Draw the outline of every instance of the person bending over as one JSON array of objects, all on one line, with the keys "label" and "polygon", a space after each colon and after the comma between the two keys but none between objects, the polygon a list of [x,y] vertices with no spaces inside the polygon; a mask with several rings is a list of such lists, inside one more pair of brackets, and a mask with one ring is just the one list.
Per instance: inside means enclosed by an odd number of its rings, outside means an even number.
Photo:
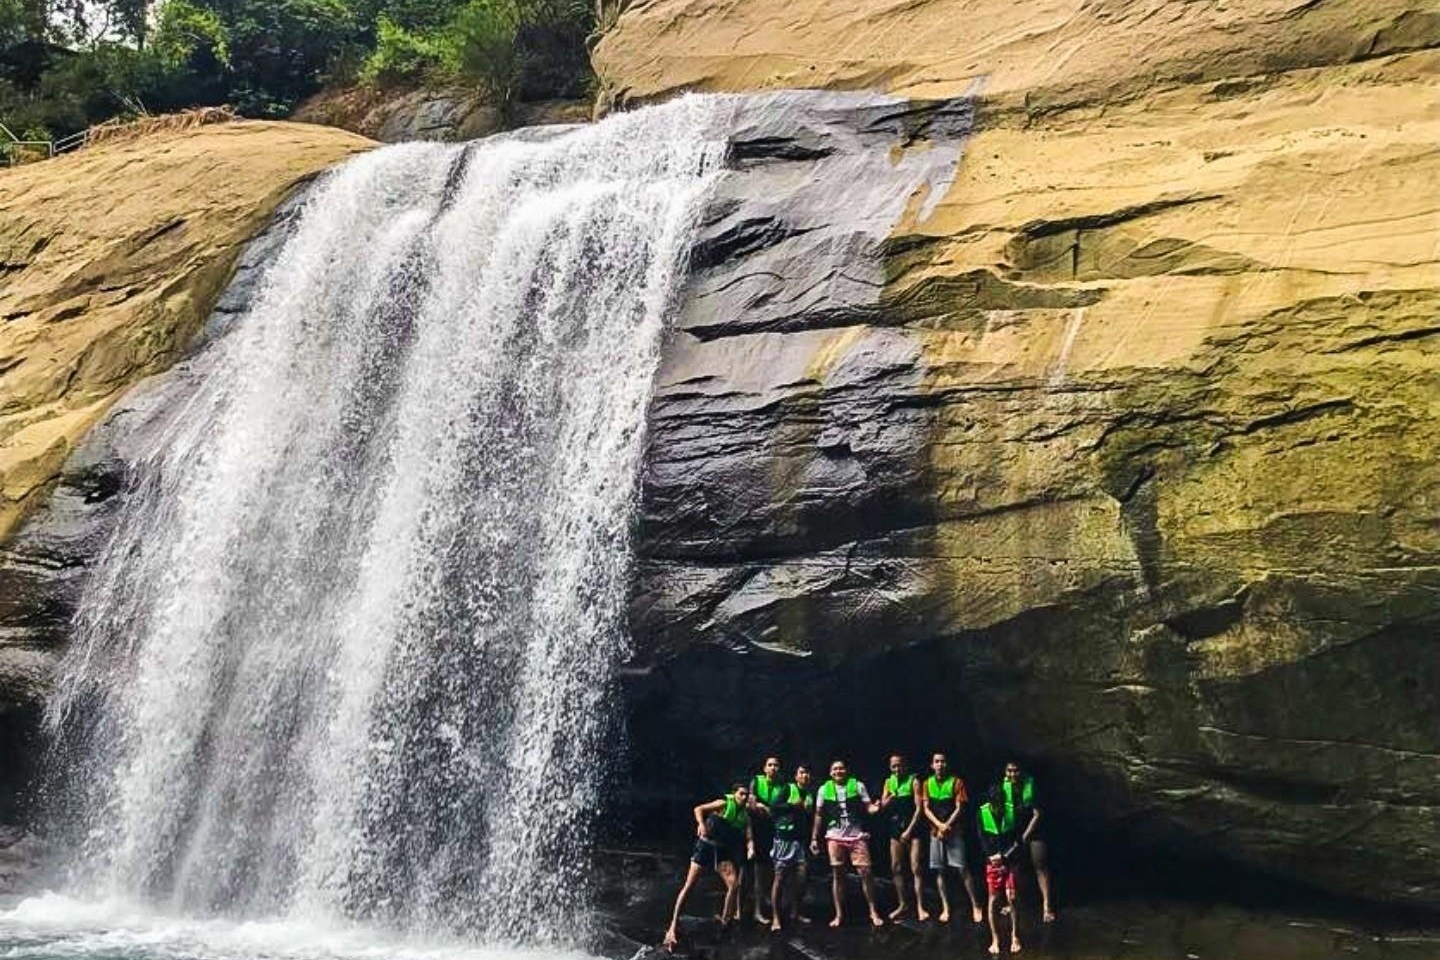
[{"label": "person bending over", "polygon": [[686,877],[676,899],[670,925],[663,940],[665,949],[673,948],[678,940],[678,921],[687,896],[702,874],[708,870],[716,872],[725,884],[725,898],[720,917],[722,928],[734,914],[734,908],[738,899],[739,865],[754,854],[754,844],[748,809],[750,798],[748,784],[736,783],[730,793],[720,799],[697,806],[693,809],[697,838]]},{"label": "person bending over", "polygon": [[844,875],[846,864],[852,865],[860,877],[872,924],[881,927],[884,922],[877,909],[868,843],[869,835],[864,826],[864,815],[878,813],[878,805],[871,800],[864,785],[849,775],[847,766],[843,760],[834,760],[830,767],[830,778],[819,788],[813,824],[811,850],[818,856],[821,831],[823,826],[832,876],[832,891],[835,915],[829,926],[838,928],[843,923]]},{"label": "person bending over", "polygon": [[946,869],[953,869],[959,872],[972,909],[972,921],[977,924],[983,921],[973,878],[968,867],[963,836],[964,810],[969,798],[963,780],[949,772],[947,755],[937,752],[931,758],[932,775],[926,779],[921,795],[924,814],[930,825],[930,846],[929,867],[935,875],[941,903],[940,923],[948,922],[951,914]]},{"label": "person bending over", "polygon": [[908,769],[908,765],[903,755],[895,754],[889,758],[890,774],[885,781],[879,806],[887,817],[891,874],[898,901],[896,909],[889,915],[891,919],[899,919],[909,910],[907,879],[913,887],[917,919],[924,921],[930,919],[923,902],[922,853],[923,843],[920,826],[920,782]]},{"label": "person bending over", "polygon": [[796,768],[793,782],[781,786],[779,794],[768,807],[775,834],[771,849],[771,860],[773,865],[771,931],[779,931],[782,926],[782,915],[787,915],[791,922],[797,921],[808,872],[808,864],[803,839],[804,825],[809,819],[814,806],[814,798],[809,788],[810,772],[805,765]]},{"label": "person bending over", "polygon": [[[756,852],[753,861],[745,866],[742,873],[742,890],[747,881],[753,886],[754,920],[763,925],[772,922],[765,914],[764,899],[772,884],[770,852],[775,837],[770,815],[770,808],[784,788],[780,778],[781,763],[778,757],[767,757],[760,773],[754,776],[750,786],[751,810],[758,815],[753,822]],[[741,907],[737,900],[735,919],[740,919]]]},{"label": "person bending over", "polygon": [[1042,900],[1042,922],[1049,923],[1056,919],[1052,908],[1051,877],[1048,865],[1048,846],[1045,835],[1042,814],[1037,802],[1033,777],[1023,773],[1015,760],[1005,764],[1002,786],[1007,814],[1020,832],[1019,842],[1027,851],[1034,869]]},{"label": "person bending over", "polygon": [[977,825],[983,853],[986,859],[987,915],[992,938],[988,953],[999,954],[1000,948],[999,917],[1006,912],[1010,917],[1011,941],[1010,950],[1014,954],[1022,950],[1019,934],[1020,922],[1015,866],[1021,849],[1014,823],[1006,811],[1003,791],[997,787],[992,790],[986,803],[981,805],[977,814]]}]

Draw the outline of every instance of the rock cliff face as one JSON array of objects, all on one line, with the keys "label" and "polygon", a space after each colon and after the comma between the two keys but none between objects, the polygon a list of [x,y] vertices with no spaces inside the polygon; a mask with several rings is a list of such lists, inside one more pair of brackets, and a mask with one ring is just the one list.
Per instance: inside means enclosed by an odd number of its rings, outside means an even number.
[{"label": "rock cliff face", "polygon": [[438,141],[461,141],[483,137],[512,127],[585,122],[591,118],[590,101],[562,100],[515,104],[510,118],[506,118],[483,94],[470,87],[446,87],[399,90],[362,86],[327,89],[302,102],[293,115],[293,121],[338,127],[387,143],[415,140]]},{"label": "rock cliff face", "polygon": [[[892,746],[962,752],[976,776],[1016,752],[1041,771],[1059,816],[1151,849],[1213,857],[1358,897],[1440,906],[1434,859],[1440,828],[1440,443],[1440,213],[1433,186],[1440,178],[1440,16],[1421,3],[1189,3],[807,2],[658,0],[631,4],[596,52],[600,74],[618,99],[649,99],[678,89],[885,85],[908,95],[975,95],[976,125],[950,183],[927,182],[878,237],[847,222],[863,181],[831,181],[825,203],[787,202],[773,186],[752,190],[743,223],[716,213],[712,257],[704,249],[654,403],[635,615],[634,732],[641,769],[680,769],[682,781],[712,784],[771,748],[817,760],[842,748],[875,767]],[[768,184],[804,183],[824,148],[805,138],[767,141]],[[937,144],[915,130],[893,142],[897,159]]]},{"label": "rock cliff face", "polygon": [[265,225],[278,202],[299,182],[369,143],[336,130],[274,123],[234,123],[98,146],[72,155],[7,172],[0,176],[0,469],[0,541],[48,488],[75,442],[130,384],[173,363],[204,320],[226,282],[241,246]]}]

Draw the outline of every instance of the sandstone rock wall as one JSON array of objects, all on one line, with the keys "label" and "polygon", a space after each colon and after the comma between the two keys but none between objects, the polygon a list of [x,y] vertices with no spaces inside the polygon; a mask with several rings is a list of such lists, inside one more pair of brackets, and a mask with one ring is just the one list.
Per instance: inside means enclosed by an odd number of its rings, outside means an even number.
[{"label": "sandstone rock wall", "polygon": [[515,104],[510,118],[505,116],[477,89],[464,87],[389,89],[362,85],[324,90],[303,102],[293,114],[293,121],[339,127],[385,143],[415,140],[458,141],[474,139],[515,127],[589,121],[592,109],[589,101],[562,100]]},{"label": "sandstone rock wall", "polygon": [[4,538],[51,484],[76,441],[129,385],[173,363],[198,329],[223,288],[241,246],[266,224],[277,203],[300,181],[370,144],[357,136],[319,127],[249,122],[204,127],[93,147],[61,158],[0,173],[0,437],[0,541]]},{"label": "sandstone rock wall", "polygon": [[[921,186],[882,243],[857,242],[845,219],[863,186],[831,183],[828,226],[755,194],[744,230],[730,230],[725,264],[701,262],[658,387],[645,492],[633,694],[641,765],[672,764],[696,784],[744,769],[761,749],[821,753],[950,747],[982,774],[1013,751],[1042,770],[1071,822],[1157,850],[1221,858],[1349,895],[1440,906],[1433,860],[1440,831],[1440,442],[1440,205],[1440,17],[1412,3],[797,3],[659,0],[631,4],[596,52],[599,71],[617,99],[647,99],[682,89],[885,86],[909,95],[972,93],[978,117],[951,182]],[[891,144],[895,158],[939,145],[915,130]],[[808,140],[779,149],[772,162],[818,156]],[[844,270],[825,257],[847,249]]]}]

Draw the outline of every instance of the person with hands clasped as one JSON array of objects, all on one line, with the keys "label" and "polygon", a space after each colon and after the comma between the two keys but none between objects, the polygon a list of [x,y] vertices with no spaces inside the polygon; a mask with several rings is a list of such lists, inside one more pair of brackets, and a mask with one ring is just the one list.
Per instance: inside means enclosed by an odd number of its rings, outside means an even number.
[{"label": "person with hands clasped", "polygon": [[697,838],[686,877],[676,899],[670,925],[664,939],[664,948],[672,948],[678,941],[678,921],[686,898],[701,875],[708,870],[716,872],[724,882],[726,890],[724,904],[720,917],[722,928],[731,919],[737,906],[740,865],[754,857],[754,839],[749,814],[750,793],[748,784],[742,782],[734,785],[732,792],[717,800],[696,806],[693,810]]},{"label": "person with hands clasped", "polygon": [[860,878],[872,925],[881,927],[884,922],[877,909],[868,842],[870,837],[864,826],[864,815],[878,813],[879,805],[872,801],[863,783],[850,776],[844,760],[834,760],[830,767],[830,779],[820,786],[817,797],[812,834],[811,851],[819,855],[821,831],[823,827],[832,875],[832,891],[835,913],[830,927],[839,927],[843,924],[844,872],[847,864],[853,866]]},{"label": "person with hands clasped", "polygon": [[931,759],[932,775],[926,779],[921,795],[923,812],[930,825],[931,835],[929,865],[935,875],[941,903],[941,911],[937,919],[943,924],[950,919],[949,893],[946,874],[947,868],[958,870],[972,909],[972,921],[977,924],[983,921],[973,878],[968,868],[963,835],[963,813],[968,799],[963,780],[949,772],[947,755],[936,752]]}]

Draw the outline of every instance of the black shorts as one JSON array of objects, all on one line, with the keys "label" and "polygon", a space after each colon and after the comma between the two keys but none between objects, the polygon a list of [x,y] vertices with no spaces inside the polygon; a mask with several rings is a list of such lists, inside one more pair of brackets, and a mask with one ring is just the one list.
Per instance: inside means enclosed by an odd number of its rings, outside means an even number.
[{"label": "black shorts", "polygon": [[706,869],[718,871],[721,863],[729,863],[738,867],[741,861],[737,850],[727,846],[722,846],[706,840],[697,839],[692,852],[691,862]]}]

